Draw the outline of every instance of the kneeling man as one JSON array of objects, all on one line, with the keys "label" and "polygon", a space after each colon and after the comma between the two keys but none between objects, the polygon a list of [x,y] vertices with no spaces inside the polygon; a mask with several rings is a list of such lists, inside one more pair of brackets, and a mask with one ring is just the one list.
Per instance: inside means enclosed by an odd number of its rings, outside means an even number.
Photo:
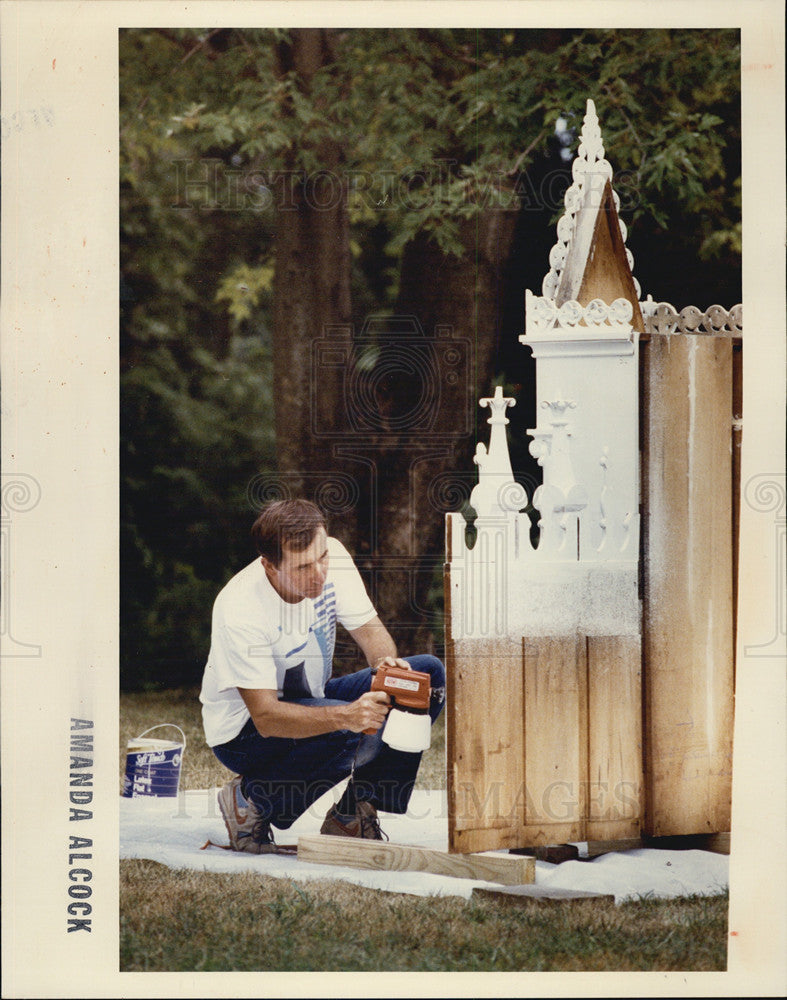
[{"label": "kneeling man", "polygon": [[[393,639],[378,617],[349,553],[337,539],[328,536],[325,518],[315,505],[302,499],[269,503],[251,527],[259,558],[235,575],[220,592],[213,607],[211,645],[200,696],[206,738],[220,762],[238,775],[219,791],[219,804],[234,850],[256,853],[276,852],[272,828],[287,829],[317,798],[348,776],[352,776],[339,801],[327,813],[321,833],[382,840],[377,810],[405,813],[422,754],[394,750],[380,739],[390,703],[386,692],[369,690],[375,668],[386,662],[430,673],[432,690],[429,713],[433,723],[442,708],[445,679],[442,662],[428,654],[399,659]],[[341,677],[331,677],[337,620],[348,630],[369,663],[366,669]]]}]

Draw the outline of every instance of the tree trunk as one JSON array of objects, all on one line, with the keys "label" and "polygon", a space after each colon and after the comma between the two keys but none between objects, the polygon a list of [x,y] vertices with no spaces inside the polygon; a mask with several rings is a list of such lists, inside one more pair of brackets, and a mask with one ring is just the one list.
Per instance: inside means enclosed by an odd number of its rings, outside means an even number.
[{"label": "tree trunk", "polygon": [[396,318],[401,328],[383,339],[371,382],[375,391],[379,429],[365,442],[375,464],[373,535],[369,562],[375,565],[375,603],[398,643],[401,655],[431,648],[443,638],[437,601],[429,601],[430,588],[442,594],[444,512],[459,509],[474,483],[472,455],[477,437],[479,396],[491,395],[499,332],[500,277],[512,244],[516,213],[490,210],[463,225],[462,240],[466,250],[461,259],[444,255],[434,242],[423,236],[410,243],[404,253]]},{"label": "tree trunk", "polygon": [[[276,214],[275,240],[273,386],[279,481],[260,499],[301,495],[315,500],[331,514],[344,514],[355,492],[347,476],[337,475],[330,457],[331,445],[344,431],[343,370],[336,358],[349,357],[352,347],[350,320],[350,248],[342,149],[336,142],[326,140],[307,151],[320,167],[307,172],[298,167],[294,153],[289,167],[275,178]],[[332,60],[335,32],[325,29],[304,29],[291,31],[291,41],[277,49],[279,75],[294,71],[304,92],[308,92],[314,75]],[[352,545],[352,519],[341,518],[337,531]],[[307,146],[301,144],[297,152],[301,157]]]},{"label": "tree trunk", "polygon": [[[442,632],[428,593],[440,583],[443,558],[443,526],[445,510],[457,509],[470,492],[479,395],[490,394],[497,346],[500,274],[511,246],[516,214],[490,210],[463,225],[462,240],[466,250],[461,259],[445,256],[429,238],[419,237],[404,250],[397,314],[386,324],[370,322],[354,337],[350,322],[350,251],[342,150],[331,141],[309,150],[321,167],[307,175],[293,168],[277,178],[276,267],[274,286],[274,394],[279,480],[268,496],[310,496],[327,512],[330,530],[353,551],[377,610],[394,635],[402,655],[434,647]],[[315,73],[329,62],[336,34],[324,29],[301,29],[278,51],[280,74],[295,71],[306,92]],[[345,668],[355,667],[352,644],[336,646]]]}]

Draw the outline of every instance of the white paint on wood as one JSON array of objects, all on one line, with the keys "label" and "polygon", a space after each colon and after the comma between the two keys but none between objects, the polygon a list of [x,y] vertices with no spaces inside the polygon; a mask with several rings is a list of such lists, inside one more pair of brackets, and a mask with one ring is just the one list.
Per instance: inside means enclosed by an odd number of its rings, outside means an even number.
[{"label": "white paint on wood", "polygon": [[527,496],[523,487],[514,480],[504,427],[510,422],[505,416],[506,409],[515,405],[515,399],[502,395],[502,387],[497,385],[494,396],[480,399],[479,405],[490,408],[491,414],[487,422],[491,427],[489,449],[481,441],[477,445],[474,461],[479,471],[478,483],[472,491],[470,501],[479,518],[496,517],[521,510],[527,503]]},{"label": "white paint on wood", "polygon": [[[633,320],[638,301],[619,296],[609,303],[597,297],[583,303],[556,298],[558,291],[580,293],[595,235],[615,220],[616,195],[607,185],[613,173],[606,158],[593,102],[589,100],[573,176],[541,298],[527,291],[525,343],[535,356],[539,419],[530,448],[543,470],[543,481],[532,498],[539,515],[535,542],[531,542],[530,518],[519,513],[527,498],[516,492],[507,445],[504,410],[514,403],[497,390],[494,398],[480,401],[492,409],[489,450],[480,442],[476,456],[480,479],[470,499],[477,512],[474,547],[466,544],[462,518],[449,520],[452,633],[455,638],[530,635],[639,635],[640,606],[637,591],[639,544],[639,339]],[[621,251],[618,245],[608,279],[600,281],[612,296],[627,283],[620,276]]]},{"label": "white paint on wood", "polygon": [[[484,478],[491,472],[507,483],[510,470],[501,392],[488,450],[478,448],[479,484],[472,497],[486,499],[484,514],[475,520],[475,542],[467,544],[462,516],[449,514],[448,601],[454,695],[463,704],[462,728],[452,745],[454,821],[451,827],[452,846],[465,850],[487,845],[556,843],[584,837],[589,821],[602,833],[626,835],[638,829],[639,805],[632,816],[622,814],[617,801],[588,805],[590,753],[598,785],[627,781],[637,795],[641,784],[636,765],[641,751],[631,722],[639,719],[640,602],[638,592],[639,524],[639,307],[621,240],[617,240],[615,198],[593,107],[590,102],[580,151],[542,298],[528,293],[524,342],[536,360],[537,426],[530,429],[532,451],[544,473],[532,500],[540,517],[531,542],[531,518],[500,502]],[[466,783],[486,789],[492,775],[494,736],[502,723],[522,726],[521,759],[505,770],[500,790],[507,802],[520,786],[525,790],[525,816],[495,809],[471,819],[460,815],[456,792]],[[513,678],[507,658],[491,656],[487,680],[523,686],[523,705],[511,696],[491,712],[469,650],[475,642],[489,646],[525,637],[521,674]],[[626,705],[608,703],[614,684],[594,675],[606,666],[606,650],[614,651],[620,680],[628,682]],[[593,649],[592,708],[598,717],[589,722],[587,645],[583,637],[607,637]],[[623,730],[617,726],[616,709],[627,714]],[[625,755],[619,733],[625,731]]]},{"label": "white paint on wood", "polygon": [[[577,155],[572,164],[572,183],[564,197],[565,212],[557,224],[557,241],[551,250],[549,258],[550,268],[542,284],[542,296],[548,300],[556,300],[562,275],[572,243],[585,233],[578,231],[582,221],[577,219],[582,208],[598,208],[606,182],[612,180],[613,174],[611,165],[605,158],[605,151],[593,100],[588,100]],[[615,210],[619,211],[620,203],[618,195],[613,191]],[[621,222],[620,230],[624,243],[627,235],[625,226]],[[626,254],[630,266],[633,271],[633,257],[627,249]],[[639,288],[634,278],[635,287],[639,296]]]}]

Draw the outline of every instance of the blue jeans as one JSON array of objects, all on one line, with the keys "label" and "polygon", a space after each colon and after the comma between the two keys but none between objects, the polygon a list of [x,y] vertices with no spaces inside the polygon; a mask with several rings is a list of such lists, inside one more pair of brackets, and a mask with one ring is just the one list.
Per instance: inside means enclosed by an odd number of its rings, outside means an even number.
[{"label": "blue jeans", "polygon": [[[305,738],[261,737],[250,718],[238,735],[228,742],[213,748],[214,754],[223,765],[242,777],[241,790],[267,820],[280,829],[286,829],[321,796],[351,773],[355,761],[354,784],[358,801],[368,801],[379,810],[395,813],[406,813],[422,754],[394,750],[381,740],[381,731],[371,735],[342,730]],[[371,688],[372,671],[368,668],[352,674],[330,679],[325,686],[325,698],[296,699],[293,703],[320,706],[353,702]],[[417,655],[404,658],[415,670],[430,673],[432,692],[445,688],[444,665],[432,655]],[[443,698],[433,696],[428,710],[433,723],[444,705]]]}]

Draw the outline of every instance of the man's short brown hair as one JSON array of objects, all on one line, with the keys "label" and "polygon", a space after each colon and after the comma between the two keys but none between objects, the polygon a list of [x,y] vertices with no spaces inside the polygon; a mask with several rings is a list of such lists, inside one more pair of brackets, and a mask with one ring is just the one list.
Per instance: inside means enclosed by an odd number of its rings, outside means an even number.
[{"label": "man's short brown hair", "polygon": [[266,558],[276,567],[280,564],[284,544],[294,551],[302,551],[310,545],[320,527],[327,529],[325,517],[317,506],[311,502],[303,499],[272,501],[263,507],[253,525],[251,531],[258,553]]}]

